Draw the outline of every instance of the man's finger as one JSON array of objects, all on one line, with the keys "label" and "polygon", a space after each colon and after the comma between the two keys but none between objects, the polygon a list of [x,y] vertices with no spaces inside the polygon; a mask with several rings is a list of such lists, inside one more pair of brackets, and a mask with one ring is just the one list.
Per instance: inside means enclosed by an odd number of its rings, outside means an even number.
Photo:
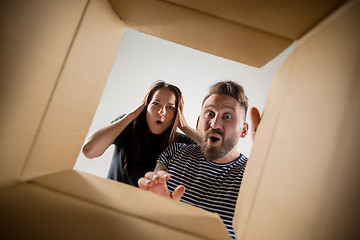
[{"label": "man's finger", "polygon": [[144,178],[140,178],[138,181],[138,184],[139,188],[146,190],[152,185],[152,181],[148,179],[143,177]]},{"label": "man's finger", "polygon": [[168,180],[170,178],[170,174],[166,171],[162,170],[160,170],[156,172],[156,175],[160,178],[164,180]]},{"label": "man's finger", "polygon": [[168,172],[161,170],[157,171],[152,177],[152,180],[155,181],[160,184],[164,183],[170,178],[170,174]]},{"label": "man's finger", "polygon": [[171,198],[175,200],[180,201],[181,197],[184,195],[185,191],[185,187],[183,185],[179,185],[181,186],[176,187],[174,191],[171,195]]},{"label": "man's finger", "polygon": [[154,172],[148,172],[145,174],[145,178],[149,179],[150,180],[155,180],[157,178],[157,174]]}]

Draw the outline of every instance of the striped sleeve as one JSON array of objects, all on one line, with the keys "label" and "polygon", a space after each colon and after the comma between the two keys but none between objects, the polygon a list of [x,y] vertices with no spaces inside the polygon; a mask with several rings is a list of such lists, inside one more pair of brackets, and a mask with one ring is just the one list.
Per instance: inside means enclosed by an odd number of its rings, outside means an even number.
[{"label": "striped sleeve", "polygon": [[182,144],[183,143],[174,143],[166,148],[160,155],[157,161],[157,162],[161,164],[168,170],[172,160],[175,152],[179,149]]}]

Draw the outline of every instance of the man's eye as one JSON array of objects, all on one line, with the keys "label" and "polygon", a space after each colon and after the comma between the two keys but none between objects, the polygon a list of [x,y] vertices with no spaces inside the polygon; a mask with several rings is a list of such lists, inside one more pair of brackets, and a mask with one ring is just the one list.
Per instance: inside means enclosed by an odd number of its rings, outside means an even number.
[{"label": "man's eye", "polygon": [[214,113],[212,112],[206,112],[205,115],[207,117],[213,117],[214,115]]},{"label": "man's eye", "polygon": [[224,118],[227,119],[231,119],[233,117],[229,114],[224,114]]}]

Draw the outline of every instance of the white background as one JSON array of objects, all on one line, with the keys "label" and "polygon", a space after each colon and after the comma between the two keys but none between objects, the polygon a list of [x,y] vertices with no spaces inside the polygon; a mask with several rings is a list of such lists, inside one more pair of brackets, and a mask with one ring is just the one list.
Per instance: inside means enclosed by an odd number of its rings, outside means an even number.
[{"label": "white background", "polygon": [[[194,128],[201,109],[202,100],[207,93],[208,89],[213,83],[224,80],[234,80],[243,86],[249,99],[249,109],[254,105],[262,112],[271,81],[276,71],[293,50],[296,44],[293,44],[276,58],[260,69],[208,54],[145,34],[127,28],[107,83],[90,128],[88,134],[100,127],[107,125],[115,118],[134,109],[139,105],[153,82],[160,79],[175,85],[180,88],[183,94],[185,104],[184,111],[186,119],[189,125]],[[74,169],[90,173],[102,177],[106,177],[113,151],[113,146],[110,146],[101,157],[89,160],[80,152]],[[238,150],[249,157],[252,144],[250,132],[246,137],[239,140]],[[251,123],[248,116],[247,121]]]}]

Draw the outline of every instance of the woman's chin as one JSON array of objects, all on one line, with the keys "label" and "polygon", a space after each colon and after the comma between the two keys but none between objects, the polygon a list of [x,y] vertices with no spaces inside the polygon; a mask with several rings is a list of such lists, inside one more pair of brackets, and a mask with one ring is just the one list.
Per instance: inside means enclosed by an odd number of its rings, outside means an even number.
[{"label": "woman's chin", "polygon": [[150,131],[152,134],[159,135],[165,132],[165,129],[160,129],[158,128],[152,129],[150,127]]}]

